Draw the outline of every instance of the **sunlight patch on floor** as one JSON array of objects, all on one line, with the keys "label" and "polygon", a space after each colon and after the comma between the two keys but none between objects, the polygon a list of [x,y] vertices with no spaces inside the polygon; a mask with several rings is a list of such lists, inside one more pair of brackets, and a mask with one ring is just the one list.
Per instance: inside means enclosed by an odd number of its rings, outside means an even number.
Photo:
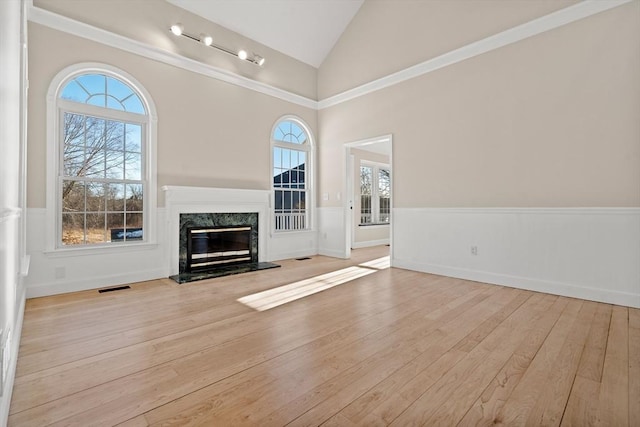
[{"label": "sunlight patch on floor", "polygon": [[390,267],[389,255],[381,258],[363,263],[359,265],[346,268],[282,286],[239,298],[237,301],[259,311],[264,311],[302,298],[339,285]]}]

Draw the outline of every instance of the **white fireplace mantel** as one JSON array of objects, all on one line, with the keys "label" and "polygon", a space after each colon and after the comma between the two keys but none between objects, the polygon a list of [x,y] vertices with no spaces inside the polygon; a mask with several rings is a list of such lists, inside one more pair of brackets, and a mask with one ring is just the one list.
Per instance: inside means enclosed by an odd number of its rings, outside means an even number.
[{"label": "white fireplace mantel", "polygon": [[270,219],[270,190],[257,190],[235,189],[203,187],[171,186],[162,186],[165,196],[167,240],[169,244],[170,274],[178,274],[179,264],[179,243],[180,213],[258,213],[258,253],[259,261],[262,262],[269,259],[267,252],[267,242]]}]

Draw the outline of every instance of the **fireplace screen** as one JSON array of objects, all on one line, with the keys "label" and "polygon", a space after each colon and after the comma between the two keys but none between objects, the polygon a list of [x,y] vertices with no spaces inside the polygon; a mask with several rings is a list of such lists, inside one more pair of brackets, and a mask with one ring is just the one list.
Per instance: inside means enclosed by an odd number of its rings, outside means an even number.
[{"label": "fireplace screen", "polygon": [[248,262],[252,262],[251,245],[251,225],[243,225],[241,226],[203,227],[194,227],[188,228],[187,239],[187,249],[186,270],[189,272],[207,270],[230,264]]}]

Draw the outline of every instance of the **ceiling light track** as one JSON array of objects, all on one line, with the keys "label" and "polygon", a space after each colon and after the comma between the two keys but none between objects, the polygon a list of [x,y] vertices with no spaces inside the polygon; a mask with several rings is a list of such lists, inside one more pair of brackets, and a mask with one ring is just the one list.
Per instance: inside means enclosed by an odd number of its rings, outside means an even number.
[{"label": "ceiling light track", "polygon": [[242,50],[235,51],[213,43],[213,38],[209,35],[202,33],[198,36],[190,34],[184,32],[184,26],[179,23],[170,26],[170,31],[177,36],[182,36],[192,40],[223,52],[262,67],[265,62],[265,58],[260,55],[254,53],[250,55],[247,51],[240,49]]}]

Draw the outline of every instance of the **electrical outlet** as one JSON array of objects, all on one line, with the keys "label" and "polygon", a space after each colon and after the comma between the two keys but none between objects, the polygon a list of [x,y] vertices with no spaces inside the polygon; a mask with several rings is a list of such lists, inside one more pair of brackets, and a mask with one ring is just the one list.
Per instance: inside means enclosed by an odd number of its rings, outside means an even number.
[{"label": "electrical outlet", "polygon": [[478,254],[478,247],[476,246],[471,246],[471,254],[475,256],[479,255]]}]

